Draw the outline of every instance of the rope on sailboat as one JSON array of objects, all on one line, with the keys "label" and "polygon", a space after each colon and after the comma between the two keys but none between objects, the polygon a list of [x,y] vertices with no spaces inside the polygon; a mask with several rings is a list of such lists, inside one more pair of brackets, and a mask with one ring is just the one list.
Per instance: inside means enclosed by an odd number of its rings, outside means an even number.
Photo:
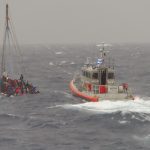
[{"label": "rope on sailboat", "polygon": [[[12,72],[13,74],[13,69],[12,71],[13,67],[12,66],[13,64],[11,60],[11,59],[7,59],[7,57],[10,57],[11,58],[11,54],[12,56],[10,49],[10,44],[11,46],[10,42],[11,43],[9,32],[9,28],[10,27],[6,26],[5,31],[3,43],[3,49],[2,64],[2,73],[6,71],[6,69],[7,71],[6,66],[11,68],[9,69],[11,74]],[[9,63],[7,65],[6,63],[6,59]]]},{"label": "rope on sailboat", "polygon": [[2,58],[1,67],[2,67],[1,72],[1,77],[4,71],[5,73],[5,64],[6,66],[5,61],[5,50],[4,52],[5,48],[6,43],[5,45],[4,43],[6,42],[6,30],[5,32],[3,42],[2,54]]},{"label": "rope on sailboat", "polygon": [[[20,69],[15,71],[19,72],[18,71],[21,73],[19,74],[24,74],[25,72],[25,68],[23,64],[23,57],[22,52],[18,43],[16,34],[15,33],[14,24],[13,26],[12,18],[10,14],[10,10],[8,11],[9,7],[8,9],[8,5],[6,2],[6,15],[5,30],[3,43],[2,58],[2,69],[1,73],[5,72],[6,70],[7,72],[6,68],[6,56],[7,58],[6,51],[7,53],[9,49],[10,50],[9,53],[10,59],[8,60],[7,61],[9,61],[9,65],[10,67],[11,73],[14,73],[14,67],[12,67],[13,63],[13,60],[9,60],[13,58],[12,56],[14,54],[12,53],[14,49],[15,55],[18,59],[14,61],[20,61],[18,62],[17,62],[15,66],[17,65],[20,66],[16,69]],[[8,45],[8,50],[6,50],[7,48],[7,43]]]},{"label": "rope on sailboat", "polygon": [[[9,34],[7,34],[8,38],[8,53],[10,58],[7,60],[9,60],[8,67],[11,67],[9,68],[10,72],[10,74],[11,72],[13,76],[14,75],[14,71],[13,68],[14,70],[12,58],[11,47],[11,43],[10,45],[11,42]],[[9,30],[8,31],[9,33]]]},{"label": "rope on sailboat", "polygon": [[16,51],[17,49],[20,56],[20,61],[22,68],[21,66],[22,70],[22,74],[26,73],[25,72],[25,69],[23,61],[23,54],[18,41],[17,38],[14,26],[14,24],[11,18],[12,18],[11,15],[10,13],[10,23],[12,34],[11,34],[14,40],[15,45],[16,49]]}]

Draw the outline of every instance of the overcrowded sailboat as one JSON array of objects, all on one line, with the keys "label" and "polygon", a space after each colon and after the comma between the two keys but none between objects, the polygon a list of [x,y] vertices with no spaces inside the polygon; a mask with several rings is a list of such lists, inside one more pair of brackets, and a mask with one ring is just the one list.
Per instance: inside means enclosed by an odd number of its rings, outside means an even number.
[{"label": "overcrowded sailboat", "polygon": [[2,49],[1,56],[1,67],[0,88],[0,92],[2,95],[9,96],[14,96],[28,94],[36,94],[40,92],[38,91],[37,91],[35,86],[32,85],[29,81],[24,79],[23,73],[23,69],[21,57],[21,53],[14,30],[11,17],[9,11],[9,6],[7,2],[6,4],[6,8],[5,27],[4,36]]}]

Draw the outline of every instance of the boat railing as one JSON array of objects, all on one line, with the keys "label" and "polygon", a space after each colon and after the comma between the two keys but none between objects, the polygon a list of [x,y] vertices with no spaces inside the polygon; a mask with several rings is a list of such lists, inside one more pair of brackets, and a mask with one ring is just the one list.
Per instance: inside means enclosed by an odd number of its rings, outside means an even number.
[{"label": "boat railing", "polygon": [[126,89],[121,85],[117,86],[113,85],[104,85],[92,84],[89,82],[85,82],[80,80],[78,83],[78,85],[80,88],[81,89],[84,91],[86,91],[93,94],[102,94],[113,93],[117,93],[115,94],[120,93],[120,94],[122,93],[127,94],[127,96],[133,95],[132,94],[129,88],[127,89]]}]

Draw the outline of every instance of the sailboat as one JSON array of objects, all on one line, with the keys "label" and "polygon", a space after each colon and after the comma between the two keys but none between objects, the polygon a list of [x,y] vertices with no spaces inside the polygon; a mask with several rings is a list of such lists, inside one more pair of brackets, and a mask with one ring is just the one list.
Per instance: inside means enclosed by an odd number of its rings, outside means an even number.
[{"label": "sailboat", "polygon": [[9,10],[9,6],[7,2],[6,4],[6,8],[5,25],[4,35],[3,42],[1,58],[1,69],[0,88],[0,93],[3,95],[10,96],[14,95],[13,96],[28,94],[36,94],[40,92],[38,91],[37,91],[35,86],[31,85],[33,84],[26,80],[24,80],[24,75],[23,77],[24,71],[24,69],[21,51],[18,44],[16,36],[14,31],[13,24],[10,14]]}]

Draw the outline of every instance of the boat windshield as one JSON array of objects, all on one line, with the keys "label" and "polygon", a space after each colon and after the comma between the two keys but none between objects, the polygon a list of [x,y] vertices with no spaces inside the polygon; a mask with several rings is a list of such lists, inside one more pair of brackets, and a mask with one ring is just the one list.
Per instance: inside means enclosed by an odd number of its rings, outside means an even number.
[{"label": "boat windshield", "polygon": [[115,73],[112,72],[108,73],[108,79],[114,79],[114,74]]},{"label": "boat windshield", "polygon": [[93,73],[92,78],[94,79],[98,79],[98,73],[94,72],[96,73]]}]

